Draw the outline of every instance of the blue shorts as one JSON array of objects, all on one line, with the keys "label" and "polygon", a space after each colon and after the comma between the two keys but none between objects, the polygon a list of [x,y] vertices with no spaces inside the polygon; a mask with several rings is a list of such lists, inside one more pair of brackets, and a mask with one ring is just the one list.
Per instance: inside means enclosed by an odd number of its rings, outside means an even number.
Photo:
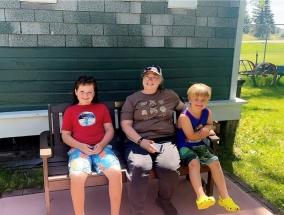
[{"label": "blue shorts", "polygon": [[78,149],[76,148],[71,148],[68,153],[69,157],[69,161],[68,165],[69,171],[69,175],[76,171],[84,172],[88,174],[91,174],[93,169],[99,174],[103,174],[103,171],[112,166],[119,166],[120,168],[120,164],[118,159],[110,148],[107,147],[106,146],[100,154],[88,155],[85,154]]}]

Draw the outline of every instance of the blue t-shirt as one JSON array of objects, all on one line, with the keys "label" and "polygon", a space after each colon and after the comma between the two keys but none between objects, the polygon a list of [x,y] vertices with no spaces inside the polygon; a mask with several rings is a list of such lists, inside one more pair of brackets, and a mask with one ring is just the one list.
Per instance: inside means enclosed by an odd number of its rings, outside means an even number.
[{"label": "blue t-shirt", "polygon": [[[185,114],[190,120],[194,131],[198,131],[199,129],[207,124],[207,122],[209,114],[209,111],[206,107],[202,112],[201,117],[198,119],[191,114],[188,110],[184,110],[180,113],[183,114]],[[185,134],[181,128],[177,128],[177,145],[179,149],[183,147],[190,147],[194,146],[205,145],[205,142],[201,140],[199,141],[194,141],[190,142],[190,140],[188,140]]]}]

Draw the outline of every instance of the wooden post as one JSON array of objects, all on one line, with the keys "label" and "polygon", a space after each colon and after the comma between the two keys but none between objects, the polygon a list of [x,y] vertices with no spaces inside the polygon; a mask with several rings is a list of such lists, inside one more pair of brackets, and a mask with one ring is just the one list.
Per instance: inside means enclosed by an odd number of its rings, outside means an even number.
[{"label": "wooden post", "polygon": [[239,124],[239,120],[231,120],[227,121],[220,121],[220,135],[219,133],[220,139],[219,144],[223,146],[225,146],[229,148],[232,148],[234,144],[237,128]]}]

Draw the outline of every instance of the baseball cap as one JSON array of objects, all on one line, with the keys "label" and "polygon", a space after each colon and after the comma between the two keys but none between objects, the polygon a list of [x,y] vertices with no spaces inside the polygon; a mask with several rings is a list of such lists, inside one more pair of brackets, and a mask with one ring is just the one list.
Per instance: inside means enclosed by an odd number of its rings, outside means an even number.
[{"label": "baseball cap", "polygon": [[160,76],[162,76],[162,70],[159,66],[155,66],[154,65],[146,67],[145,67],[143,72],[142,75],[145,74],[145,73],[150,71],[155,73],[159,75]]}]

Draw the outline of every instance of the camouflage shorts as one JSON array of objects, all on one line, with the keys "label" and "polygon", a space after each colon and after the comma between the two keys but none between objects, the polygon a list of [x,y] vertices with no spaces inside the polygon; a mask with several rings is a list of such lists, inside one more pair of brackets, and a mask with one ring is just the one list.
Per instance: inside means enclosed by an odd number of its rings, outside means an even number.
[{"label": "camouflage shorts", "polygon": [[185,147],[180,148],[179,152],[180,154],[182,164],[187,165],[189,164],[191,160],[195,159],[199,160],[202,165],[206,165],[216,160],[218,160],[218,158],[210,147],[206,145],[199,145],[201,146]]}]

